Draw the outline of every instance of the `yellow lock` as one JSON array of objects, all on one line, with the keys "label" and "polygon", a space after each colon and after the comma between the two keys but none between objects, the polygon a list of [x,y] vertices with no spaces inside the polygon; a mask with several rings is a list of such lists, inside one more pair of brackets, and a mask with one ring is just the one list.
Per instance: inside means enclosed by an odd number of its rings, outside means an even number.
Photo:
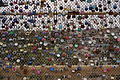
[{"label": "yellow lock", "polygon": [[48,47],[45,48],[48,50]]},{"label": "yellow lock", "polygon": [[3,45],[2,41],[1,43],[0,41],[0,45]]},{"label": "yellow lock", "polygon": [[11,64],[7,62],[6,64],[8,65]]},{"label": "yellow lock", "polygon": [[23,52],[25,50],[21,49],[20,48],[20,52]]},{"label": "yellow lock", "polygon": [[29,46],[30,46],[30,43],[26,44]]},{"label": "yellow lock", "polygon": [[8,53],[8,50],[6,50],[5,53]]}]

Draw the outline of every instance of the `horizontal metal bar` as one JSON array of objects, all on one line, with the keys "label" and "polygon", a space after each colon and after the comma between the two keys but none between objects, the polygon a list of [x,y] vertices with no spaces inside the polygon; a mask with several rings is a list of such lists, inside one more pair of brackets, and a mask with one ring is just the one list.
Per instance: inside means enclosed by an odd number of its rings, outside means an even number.
[{"label": "horizontal metal bar", "polygon": [[[48,65],[44,66],[49,68],[50,67],[66,67],[68,65],[55,65],[47,66]],[[80,67],[78,66],[83,67],[90,67],[90,65],[72,65],[72,67]],[[99,66],[108,67],[113,67],[111,66],[119,67],[119,65],[98,65],[99,68]],[[37,67],[35,68],[40,67],[44,67],[42,66],[29,66],[25,65],[28,67]],[[19,68],[21,66],[15,66],[13,67],[18,67]]]},{"label": "horizontal metal bar", "polygon": [[[119,13],[115,12],[111,13],[107,12],[86,12],[88,13],[84,12],[86,13],[76,12],[69,12],[63,15],[105,15],[107,15],[105,14],[114,15],[120,15]],[[28,13],[0,13],[0,15],[46,15],[44,14],[51,15],[49,14],[56,15],[62,14],[60,15],[62,15],[64,14],[59,12],[57,13],[45,13],[39,12],[41,13],[34,13],[36,14]]]}]

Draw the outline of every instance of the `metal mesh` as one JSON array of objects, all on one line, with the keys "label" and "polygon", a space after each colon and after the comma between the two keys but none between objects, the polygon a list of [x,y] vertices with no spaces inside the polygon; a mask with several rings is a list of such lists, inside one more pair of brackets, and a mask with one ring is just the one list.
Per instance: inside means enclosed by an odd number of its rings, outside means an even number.
[{"label": "metal mesh", "polygon": [[0,0],[0,30],[1,28],[0,35],[0,80],[120,80],[119,66],[120,60],[119,51],[120,53],[120,31],[119,27],[120,23],[120,14],[119,16],[120,8],[120,0],[41,0],[43,1],[37,0],[20,0],[13,1],[15,0],[8,0],[4,1]]}]

